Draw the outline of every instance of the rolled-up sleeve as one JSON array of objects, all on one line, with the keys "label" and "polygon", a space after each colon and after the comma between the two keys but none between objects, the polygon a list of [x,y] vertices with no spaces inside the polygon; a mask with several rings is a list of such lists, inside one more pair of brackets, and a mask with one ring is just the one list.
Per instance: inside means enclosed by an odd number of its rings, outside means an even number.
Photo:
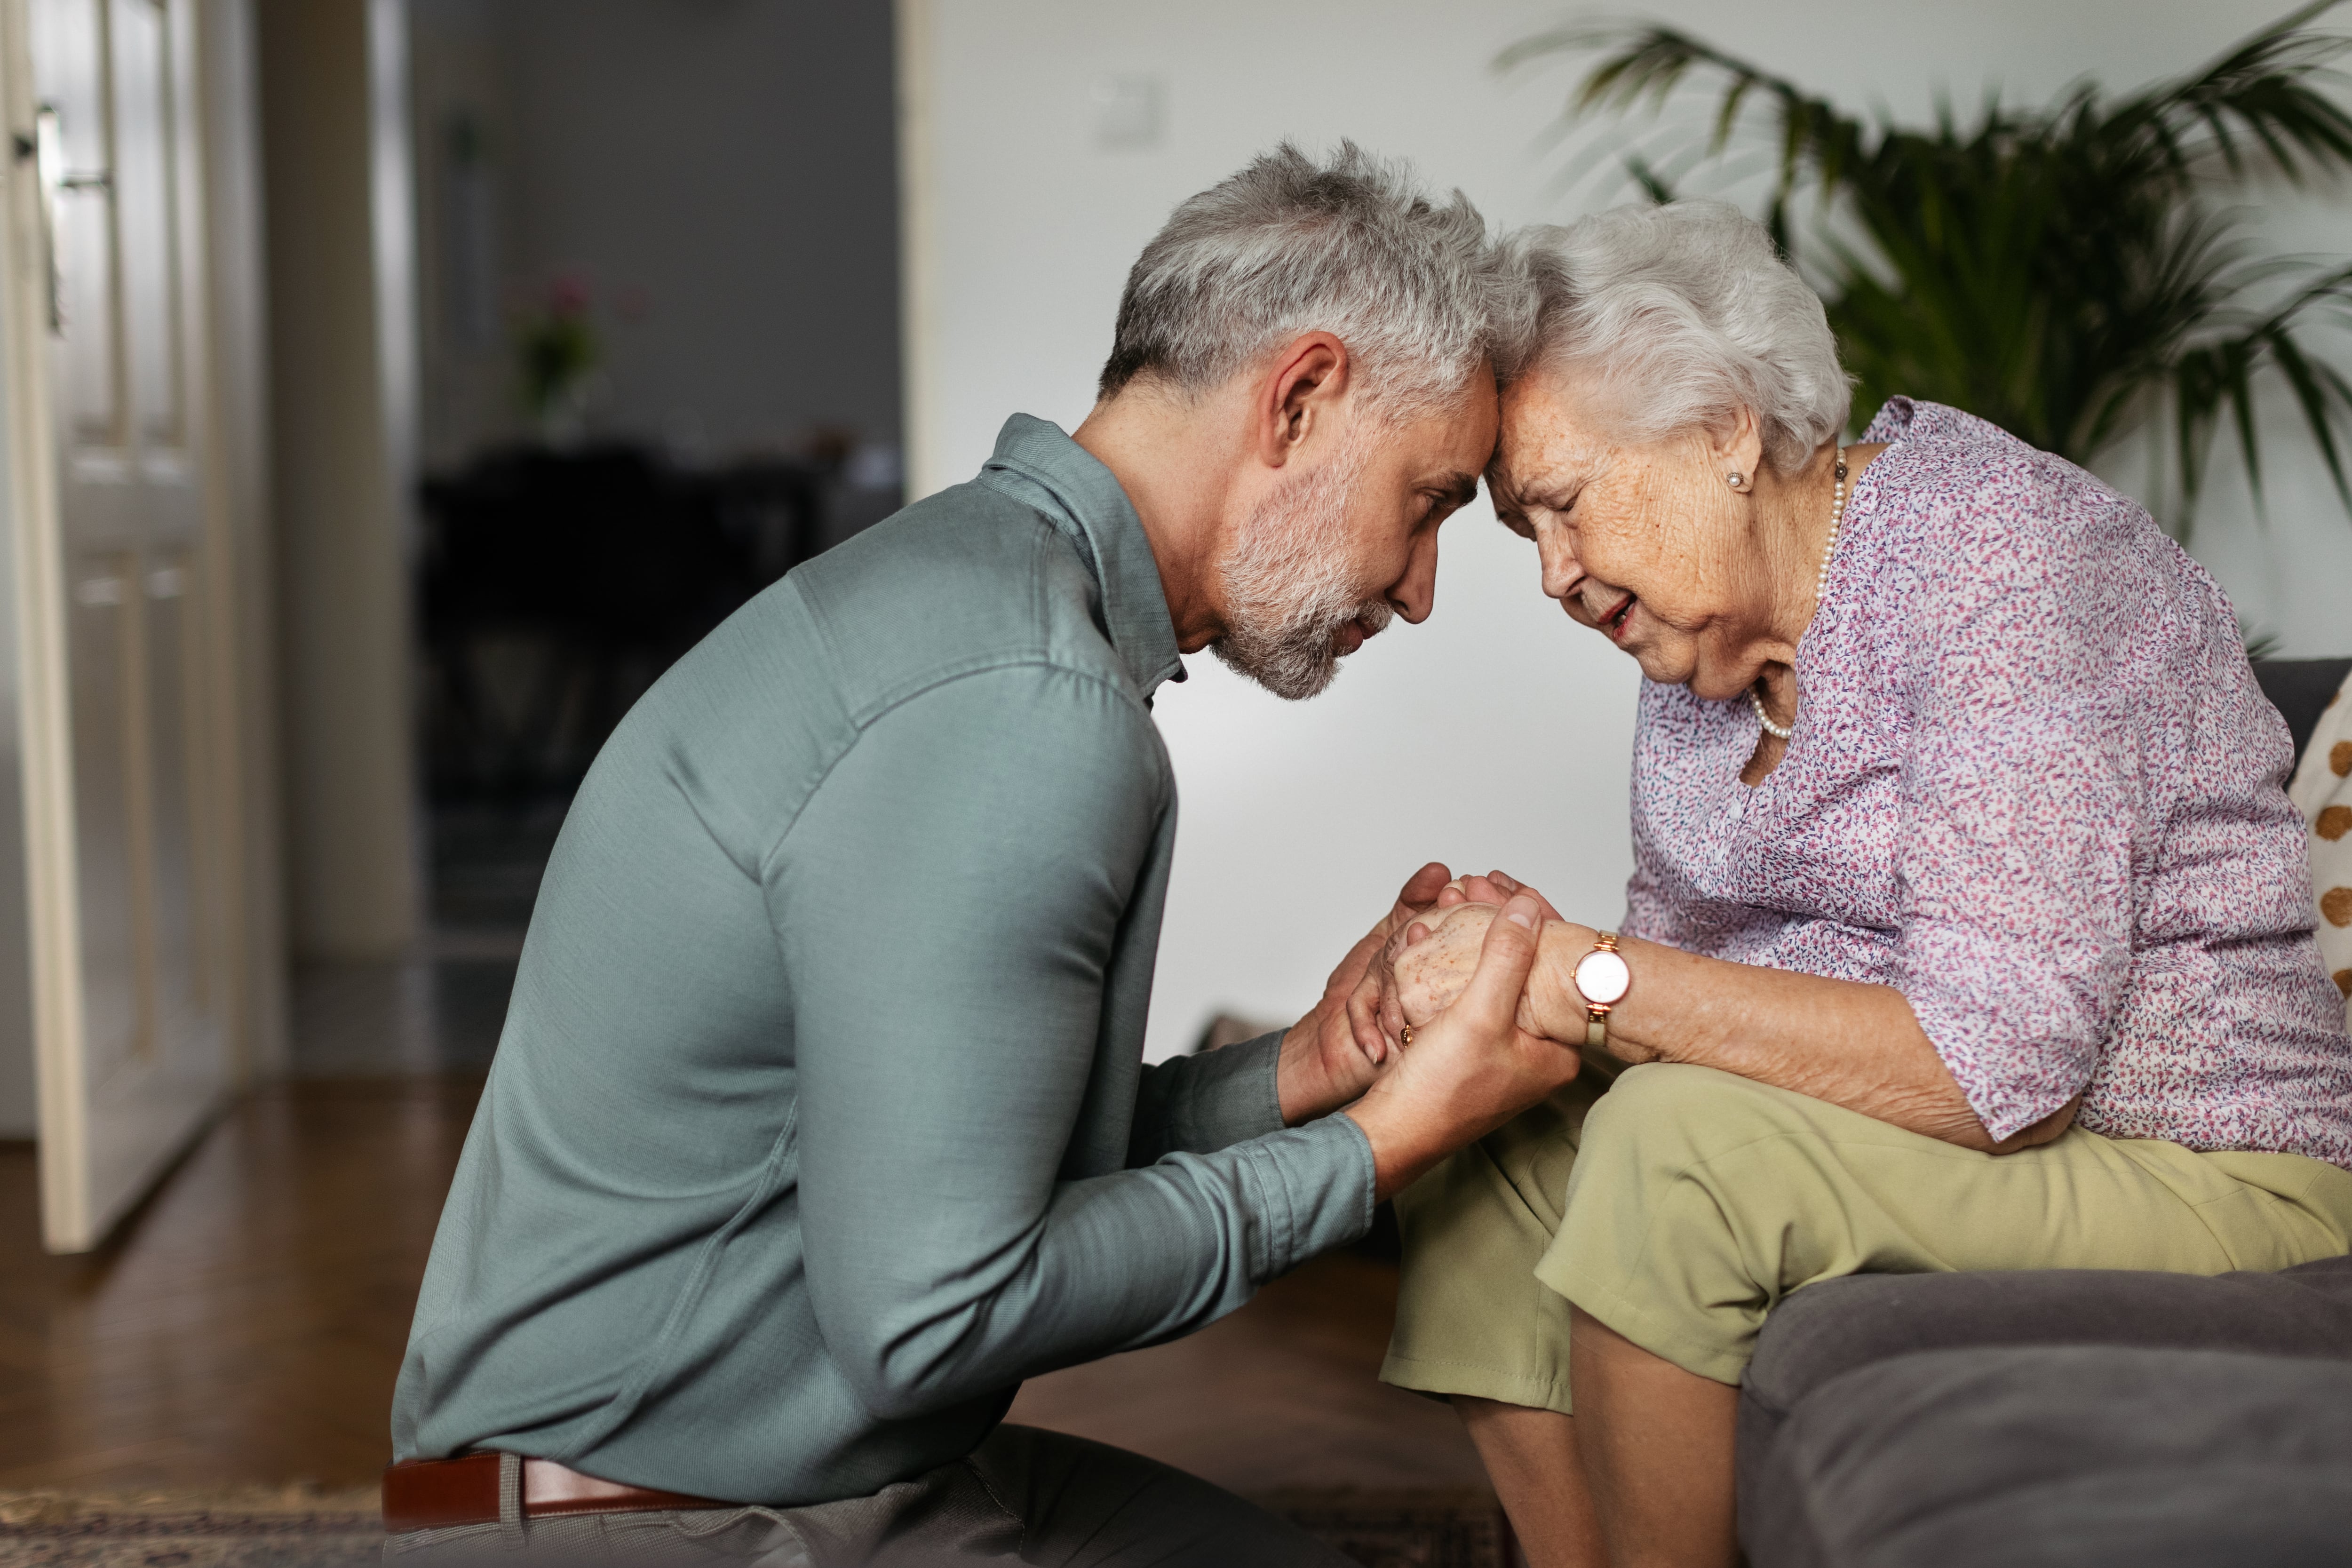
[{"label": "rolled-up sleeve", "polygon": [[1278,1031],[1202,1055],[1173,1058],[1146,1068],[1139,1089],[1129,1163],[1148,1164],[1172,1152],[1210,1152],[1283,1127],[1277,1083],[1278,1059],[1284,1031]]},{"label": "rolled-up sleeve", "polygon": [[1897,955],[1898,982],[1920,1024],[1991,1137],[2005,1138],[2052,1114],[2085,1089],[2122,1005],[2132,961],[2132,864],[2144,804],[2134,732],[2116,712],[2105,646],[2117,628],[2082,614],[2063,587],[2096,563],[2007,555],[1989,548],[1984,574],[1943,584],[1918,601],[1926,613],[1906,628],[1899,663],[1910,735],[1898,788],[1902,812],[1894,850],[1905,911]]},{"label": "rolled-up sleeve", "polygon": [[1373,1169],[1363,1134],[1343,1117],[1281,1131],[1236,1109],[1264,1099],[1248,1052],[1224,1075],[1197,1072],[1192,1107],[1157,1106],[1153,1125],[1194,1123],[1191,1141],[1214,1144],[1224,1132],[1264,1131],[1205,1153],[1170,1152],[1146,1167],[1071,1181],[1059,1175],[1095,1066],[1106,972],[1134,889],[1173,798],[1145,716],[1129,696],[1095,679],[1050,667],[1015,666],[962,676],[910,699],[866,726],[770,858],[766,895],[793,988],[801,1215],[812,1300],[827,1346],[876,1415],[908,1416],[1011,1386],[1026,1376],[1197,1330],[1310,1254],[1359,1236],[1370,1224]]}]

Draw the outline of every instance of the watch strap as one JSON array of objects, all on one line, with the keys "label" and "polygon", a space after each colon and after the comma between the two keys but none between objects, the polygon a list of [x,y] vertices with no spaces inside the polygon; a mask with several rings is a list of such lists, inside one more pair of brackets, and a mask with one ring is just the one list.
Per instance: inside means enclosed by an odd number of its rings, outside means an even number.
[{"label": "watch strap", "polygon": [[[1585,1044],[1587,1048],[1606,1053],[1607,1048],[1607,1019],[1613,1003],[1595,1003],[1587,999],[1588,1024]],[[1617,952],[1620,940],[1619,935],[1615,931],[1601,931],[1596,933],[1595,945],[1591,952]]]}]

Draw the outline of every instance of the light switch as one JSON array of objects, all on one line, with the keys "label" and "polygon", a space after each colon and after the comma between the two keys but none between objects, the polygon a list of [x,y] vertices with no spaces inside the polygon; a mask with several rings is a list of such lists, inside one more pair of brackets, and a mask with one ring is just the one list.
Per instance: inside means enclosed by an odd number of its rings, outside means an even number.
[{"label": "light switch", "polygon": [[1160,77],[1144,74],[1119,74],[1098,79],[1092,90],[1095,145],[1103,151],[1142,151],[1158,147],[1164,132],[1164,84]]}]

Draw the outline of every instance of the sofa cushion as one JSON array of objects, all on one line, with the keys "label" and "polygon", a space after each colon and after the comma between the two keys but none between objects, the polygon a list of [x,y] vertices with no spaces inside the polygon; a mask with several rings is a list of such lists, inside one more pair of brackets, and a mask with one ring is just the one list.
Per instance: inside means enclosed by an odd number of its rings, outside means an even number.
[{"label": "sofa cushion", "polygon": [[1792,1410],[1743,1494],[1739,1531],[1753,1568],[2127,1568],[2257,1563],[2280,1568],[2343,1563],[2352,1553],[2352,1363],[2223,1352],[2073,1346],[1937,1351],[1875,1359],[1819,1383]]},{"label": "sofa cushion", "polygon": [[1768,1319],[1745,1381],[1742,1398],[1768,1416],[1783,1413],[1822,1382],[1876,1360],[1924,1351],[1977,1346],[2086,1344],[2220,1350],[2352,1360],[2352,1254],[2272,1273],[2239,1272],[2210,1277],[2142,1271],[2065,1269],[1855,1276],[1824,1281],[1790,1294]]},{"label": "sofa cushion", "polygon": [[1855,1276],[1817,1283],[1790,1295],[1768,1318],[1744,1382],[1738,1416],[1738,1469],[1742,1510],[1749,1506],[1751,1484],[1790,1411],[1822,1384],[1875,1362],[1922,1352],[1979,1347],[2086,1345],[2242,1352],[2352,1361],[2352,1255],[2300,1266],[2275,1274],[2246,1272],[2204,1277],[2140,1271],[2067,1270]]}]

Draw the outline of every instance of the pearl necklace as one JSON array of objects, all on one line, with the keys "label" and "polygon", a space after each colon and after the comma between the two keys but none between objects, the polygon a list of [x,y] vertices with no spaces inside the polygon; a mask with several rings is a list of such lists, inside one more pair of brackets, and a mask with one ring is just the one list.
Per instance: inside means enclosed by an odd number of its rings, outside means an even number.
[{"label": "pearl necklace", "polygon": [[[1835,468],[1832,524],[1816,583],[1816,608],[1825,594],[1827,580],[1839,537],[1847,495],[1848,467],[1844,456],[1844,447],[1839,447]],[[1761,728],[1768,734],[1785,742],[1793,736],[1793,717],[1790,725],[1783,726],[1769,719],[1760,694],[1761,676],[1748,689],[1747,695]]]}]

